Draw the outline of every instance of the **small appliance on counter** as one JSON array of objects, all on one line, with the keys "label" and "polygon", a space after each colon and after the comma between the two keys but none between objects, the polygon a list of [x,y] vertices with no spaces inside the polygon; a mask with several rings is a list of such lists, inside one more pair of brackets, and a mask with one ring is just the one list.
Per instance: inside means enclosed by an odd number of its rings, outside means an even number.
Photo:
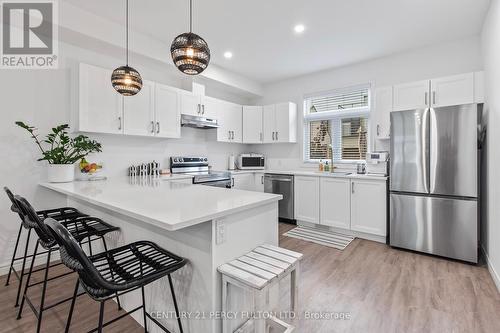
[{"label": "small appliance on counter", "polygon": [[238,157],[237,161],[237,165],[238,169],[243,170],[264,170],[265,168],[265,159],[264,155],[260,154],[251,153],[247,154],[240,154]]},{"label": "small appliance on counter", "polygon": [[384,177],[388,176],[389,172],[388,168],[389,164],[389,153],[385,151],[375,151],[367,154],[366,173],[367,175]]}]

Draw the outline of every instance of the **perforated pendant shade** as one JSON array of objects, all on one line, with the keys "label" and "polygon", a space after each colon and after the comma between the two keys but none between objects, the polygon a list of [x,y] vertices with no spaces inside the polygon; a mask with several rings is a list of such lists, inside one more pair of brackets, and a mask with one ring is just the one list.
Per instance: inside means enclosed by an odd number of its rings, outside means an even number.
[{"label": "perforated pendant shade", "polygon": [[172,43],[171,48],[171,53],[174,64],[179,70],[185,74],[192,75],[196,75],[202,73],[207,67],[210,61],[210,51],[208,45],[204,39],[198,35],[191,33],[184,33],[176,37]]},{"label": "perforated pendant shade", "polygon": [[141,90],[143,85],[141,76],[139,72],[133,68],[129,66],[121,66],[113,71],[111,78],[111,82],[114,89],[119,93],[125,96],[132,96],[137,94]]}]

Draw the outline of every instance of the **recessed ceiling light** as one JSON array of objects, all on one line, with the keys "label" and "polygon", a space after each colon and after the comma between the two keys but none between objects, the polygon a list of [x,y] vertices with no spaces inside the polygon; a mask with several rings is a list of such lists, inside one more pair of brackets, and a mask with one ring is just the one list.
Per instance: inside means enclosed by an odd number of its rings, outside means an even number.
[{"label": "recessed ceiling light", "polygon": [[295,32],[301,34],[299,33],[303,33],[305,30],[305,26],[303,24],[299,24],[295,26],[294,29]]},{"label": "recessed ceiling light", "polygon": [[227,59],[231,59],[233,56],[232,52],[228,51],[224,53],[224,57]]}]

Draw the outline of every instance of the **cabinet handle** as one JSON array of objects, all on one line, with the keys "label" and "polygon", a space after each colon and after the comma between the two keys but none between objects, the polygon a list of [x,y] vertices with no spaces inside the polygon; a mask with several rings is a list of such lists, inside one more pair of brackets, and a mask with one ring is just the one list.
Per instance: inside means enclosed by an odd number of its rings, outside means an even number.
[{"label": "cabinet handle", "polygon": [[231,131],[228,131],[228,140],[231,140]]},{"label": "cabinet handle", "polygon": [[272,139],[274,142],[275,138],[275,132],[272,132]]},{"label": "cabinet handle", "polygon": [[155,125],[154,121],[151,121],[151,133],[154,133],[155,131]]},{"label": "cabinet handle", "polygon": [[351,183],[351,193],[354,194],[355,193],[354,184],[356,183],[352,182]]},{"label": "cabinet handle", "polygon": [[202,114],[205,114],[205,105],[202,105]]},{"label": "cabinet handle", "polygon": [[437,104],[436,103],[436,93],[437,92],[433,91],[433,105]]},{"label": "cabinet handle", "polygon": [[376,133],[378,137],[379,135],[380,137],[380,125],[377,125]]},{"label": "cabinet handle", "polygon": [[232,131],[232,138],[234,141],[234,131]]},{"label": "cabinet handle", "polygon": [[156,133],[159,134],[160,132],[160,122],[155,123],[157,124],[157,129]]},{"label": "cabinet handle", "polygon": [[278,133],[280,132],[276,132],[275,138],[276,136],[276,141],[278,141]]},{"label": "cabinet handle", "polygon": [[425,104],[427,107],[428,103],[428,92],[425,92]]},{"label": "cabinet handle", "polygon": [[234,177],[232,177],[231,180],[231,187],[234,187],[235,183]]},{"label": "cabinet handle", "polygon": [[200,114],[201,110],[201,106],[199,103],[197,106],[197,113]]},{"label": "cabinet handle", "polygon": [[122,117],[118,117],[119,123],[118,130],[122,130]]},{"label": "cabinet handle", "polygon": [[261,176],[261,184],[264,184],[264,176]]}]

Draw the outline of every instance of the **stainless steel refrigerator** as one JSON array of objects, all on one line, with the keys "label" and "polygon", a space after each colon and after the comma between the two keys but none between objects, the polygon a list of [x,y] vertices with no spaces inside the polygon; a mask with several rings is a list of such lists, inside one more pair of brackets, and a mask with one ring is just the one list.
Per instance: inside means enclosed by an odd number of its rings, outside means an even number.
[{"label": "stainless steel refrigerator", "polygon": [[482,105],[471,104],[465,105],[395,112],[391,112],[391,136],[390,199],[390,217],[389,240],[391,246],[413,250],[461,260],[476,263],[478,259],[478,231],[479,159],[478,138]]}]

